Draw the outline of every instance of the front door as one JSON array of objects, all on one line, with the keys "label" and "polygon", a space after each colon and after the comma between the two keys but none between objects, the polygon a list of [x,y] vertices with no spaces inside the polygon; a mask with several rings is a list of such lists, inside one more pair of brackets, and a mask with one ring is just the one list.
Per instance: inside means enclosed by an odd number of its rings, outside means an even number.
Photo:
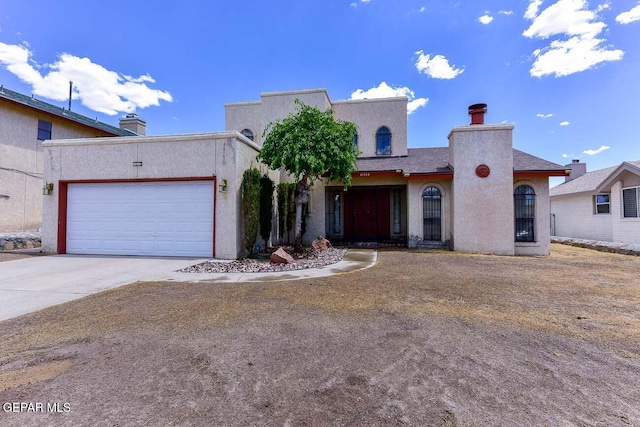
[{"label": "front door", "polygon": [[390,201],[390,189],[386,188],[366,187],[352,188],[344,193],[344,206],[345,210],[344,237],[346,241],[380,241],[389,240],[391,236],[390,231],[390,212],[391,208]]}]

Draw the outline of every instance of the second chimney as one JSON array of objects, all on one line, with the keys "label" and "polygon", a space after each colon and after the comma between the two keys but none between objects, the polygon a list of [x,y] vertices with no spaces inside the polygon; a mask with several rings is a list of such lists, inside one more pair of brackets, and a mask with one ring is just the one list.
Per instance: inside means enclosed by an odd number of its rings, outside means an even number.
[{"label": "second chimney", "polygon": [[484,117],[487,112],[487,104],[480,103],[478,104],[474,104],[468,107],[468,111],[471,118],[471,125],[480,125],[484,124]]},{"label": "second chimney", "polygon": [[120,119],[119,124],[120,129],[126,129],[140,136],[146,136],[146,121],[140,119],[138,115],[134,113],[128,113],[125,117]]}]

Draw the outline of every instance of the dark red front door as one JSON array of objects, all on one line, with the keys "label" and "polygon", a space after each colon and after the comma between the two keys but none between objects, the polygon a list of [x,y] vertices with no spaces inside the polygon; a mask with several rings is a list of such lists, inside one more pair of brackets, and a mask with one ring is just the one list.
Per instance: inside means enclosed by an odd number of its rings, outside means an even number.
[{"label": "dark red front door", "polygon": [[390,203],[390,189],[386,188],[357,188],[351,187],[344,195],[344,238],[348,241],[381,241],[390,239],[390,212],[391,208]]}]

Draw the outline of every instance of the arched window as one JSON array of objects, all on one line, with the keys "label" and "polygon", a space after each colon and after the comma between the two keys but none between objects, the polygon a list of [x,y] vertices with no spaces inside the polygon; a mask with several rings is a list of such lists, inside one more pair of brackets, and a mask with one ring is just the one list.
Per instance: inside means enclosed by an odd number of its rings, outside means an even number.
[{"label": "arched window", "polygon": [[515,222],[515,242],[535,242],[535,213],[536,209],[535,202],[535,192],[531,186],[527,185],[520,185],[515,189],[514,194]]},{"label": "arched window", "polygon": [[376,155],[391,155],[391,133],[388,127],[382,126],[377,130],[376,135]]},{"label": "arched window", "polygon": [[442,198],[440,190],[437,187],[431,186],[425,189],[423,193],[423,235],[424,240],[437,241],[441,241],[441,231],[442,223],[441,219],[442,215]]},{"label": "arched window", "polygon": [[254,141],[254,136],[253,132],[249,129],[243,129],[241,132],[242,136],[243,135],[252,141]]},{"label": "arched window", "polygon": [[358,149],[358,145],[359,141],[358,133],[356,132],[355,131],[353,138],[354,147],[357,149]]}]

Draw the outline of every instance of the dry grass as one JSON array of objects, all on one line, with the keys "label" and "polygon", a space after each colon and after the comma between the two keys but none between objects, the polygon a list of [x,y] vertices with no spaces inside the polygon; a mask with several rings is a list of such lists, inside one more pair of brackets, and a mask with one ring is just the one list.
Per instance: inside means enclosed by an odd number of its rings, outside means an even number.
[{"label": "dry grass", "polygon": [[[190,395],[191,380],[199,380],[206,370],[214,379],[194,390],[192,400],[208,406],[208,415],[172,412],[155,421],[172,424],[224,423],[277,424],[309,425],[312,420],[352,420],[352,424],[387,425],[408,424],[468,425],[481,414],[489,414],[476,425],[486,425],[505,419],[526,424],[558,421],[590,425],[589,418],[603,420],[604,425],[624,425],[640,418],[640,408],[629,403],[640,397],[632,385],[640,380],[640,257],[625,256],[554,244],[550,257],[503,257],[446,252],[380,251],[377,266],[359,272],[295,282],[230,284],[208,283],[140,283],[100,293],[19,318],[0,323],[0,383],[10,384],[0,399],[15,399],[12,390],[27,399],[62,390],[79,390],[72,394],[79,418],[69,418],[68,425],[98,422],[106,418],[117,424],[119,417],[89,403],[96,394],[123,408],[144,405],[159,409],[139,396],[147,391],[163,396],[173,390]],[[147,415],[133,416],[129,410],[133,425],[155,420]],[[539,408],[529,402],[548,401]],[[20,425],[24,419],[14,418],[12,425]],[[133,378],[147,385],[138,389]],[[314,387],[321,392],[309,394],[307,388]],[[110,384],[96,389],[96,381]]]}]

